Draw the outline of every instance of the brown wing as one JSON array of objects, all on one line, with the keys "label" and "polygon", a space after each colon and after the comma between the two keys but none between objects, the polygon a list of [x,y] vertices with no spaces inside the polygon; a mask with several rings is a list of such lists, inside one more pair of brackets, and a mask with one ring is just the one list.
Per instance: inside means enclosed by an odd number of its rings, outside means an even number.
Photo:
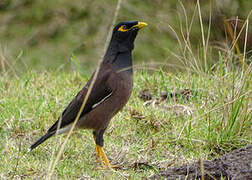
[{"label": "brown wing", "polygon": [[[102,101],[106,98],[110,96],[112,92],[112,89],[107,82],[108,79],[110,75],[110,70],[105,71],[107,72],[103,72],[99,73],[88,99],[82,112],[80,118],[84,116],[94,108],[95,108],[97,104]],[[91,78],[88,82],[84,87],[69,104],[65,109],[61,115],[62,119],[61,121],[60,128],[62,128],[72,123],[75,119],[79,111],[85,97],[87,93],[89,87],[93,79],[94,73]],[[49,132],[47,133],[56,131],[59,121],[58,119],[51,127],[48,131]]]}]

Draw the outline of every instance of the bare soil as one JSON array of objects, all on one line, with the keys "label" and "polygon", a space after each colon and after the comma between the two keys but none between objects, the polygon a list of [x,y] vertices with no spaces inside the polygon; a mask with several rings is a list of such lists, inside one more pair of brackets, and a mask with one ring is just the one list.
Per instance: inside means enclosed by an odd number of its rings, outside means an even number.
[{"label": "bare soil", "polygon": [[205,160],[207,161],[199,161],[194,163],[188,164],[178,167],[173,167],[161,172],[157,175],[151,177],[148,179],[154,180],[167,179],[171,180],[180,179],[203,179],[208,180],[215,179],[219,179],[224,178],[222,179],[243,180],[252,180],[252,144],[247,146],[233,151],[211,161]]}]

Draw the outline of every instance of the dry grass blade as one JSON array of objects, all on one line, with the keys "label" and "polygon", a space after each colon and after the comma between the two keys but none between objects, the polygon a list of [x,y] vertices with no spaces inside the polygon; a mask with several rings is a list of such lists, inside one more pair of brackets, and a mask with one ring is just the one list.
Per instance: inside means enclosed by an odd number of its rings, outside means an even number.
[{"label": "dry grass blade", "polygon": [[204,31],[202,19],[200,5],[199,0],[197,0],[198,11],[199,15],[200,24],[201,32],[202,40],[203,50],[204,62],[205,68],[207,65],[207,46],[205,40]]},{"label": "dry grass blade", "polygon": [[248,27],[249,19],[252,13],[252,10],[251,10],[248,15],[246,19],[245,24],[244,22],[237,36],[235,38],[233,30],[230,25],[230,24],[225,21],[224,22],[228,31],[228,32],[231,37],[233,41],[232,43],[233,43],[230,49],[231,51],[235,46],[241,65],[242,63],[243,70],[245,67],[245,70],[248,66],[245,61],[245,53],[243,53],[243,57],[242,57],[240,49],[237,43],[238,39],[240,38],[241,34],[246,26],[245,38],[244,43],[244,52],[246,51],[246,47],[248,31]]},{"label": "dry grass blade", "polygon": [[13,74],[16,78],[18,78],[15,67],[13,66],[15,65],[10,62],[12,61],[9,61],[9,58],[7,48],[3,46],[2,47],[0,43],[0,58],[1,68],[0,68],[2,72],[1,71],[2,75],[7,75],[9,71],[8,72],[8,67],[9,69]]}]

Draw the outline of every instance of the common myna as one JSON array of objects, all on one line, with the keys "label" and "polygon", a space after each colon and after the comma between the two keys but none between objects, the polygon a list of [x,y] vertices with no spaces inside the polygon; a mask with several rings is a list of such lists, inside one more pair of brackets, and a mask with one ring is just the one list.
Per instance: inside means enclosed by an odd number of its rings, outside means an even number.
[{"label": "common myna", "polygon": [[[111,39],[107,50],[100,65],[99,71],[94,83],[93,87],[79,118],[76,124],[75,128],[79,128],[92,129],[94,138],[96,145],[96,149],[97,157],[101,158],[106,166],[110,168],[110,164],[103,150],[104,140],[103,135],[111,119],[127,102],[131,94],[133,85],[132,57],[131,53],[134,48],[134,41],[139,30],[148,24],[143,22],[133,21],[128,22],[122,22],[114,27]],[[65,109],[59,118],[49,129],[46,134],[29,147],[29,152],[35,148],[53,135],[68,132],[71,128],[78,113],[92,81],[95,73],[94,72],[90,79],[80,92],[75,97]]]}]

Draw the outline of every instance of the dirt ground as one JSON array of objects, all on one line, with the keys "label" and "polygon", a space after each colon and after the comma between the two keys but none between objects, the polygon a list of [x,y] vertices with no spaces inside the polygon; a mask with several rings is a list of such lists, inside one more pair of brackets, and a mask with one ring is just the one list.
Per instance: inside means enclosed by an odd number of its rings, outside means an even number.
[{"label": "dirt ground", "polygon": [[222,176],[224,180],[225,179],[240,180],[252,180],[252,145],[248,145],[248,146],[235,150],[232,152],[224,155],[211,161],[200,161],[193,163],[184,165],[180,167],[173,167],[161,172],[157,175],[155,175],[149,178],[151,180],[170,179],[168,180],[183,179],[203,179],[207,180],[216,179],[221,179]]}]

